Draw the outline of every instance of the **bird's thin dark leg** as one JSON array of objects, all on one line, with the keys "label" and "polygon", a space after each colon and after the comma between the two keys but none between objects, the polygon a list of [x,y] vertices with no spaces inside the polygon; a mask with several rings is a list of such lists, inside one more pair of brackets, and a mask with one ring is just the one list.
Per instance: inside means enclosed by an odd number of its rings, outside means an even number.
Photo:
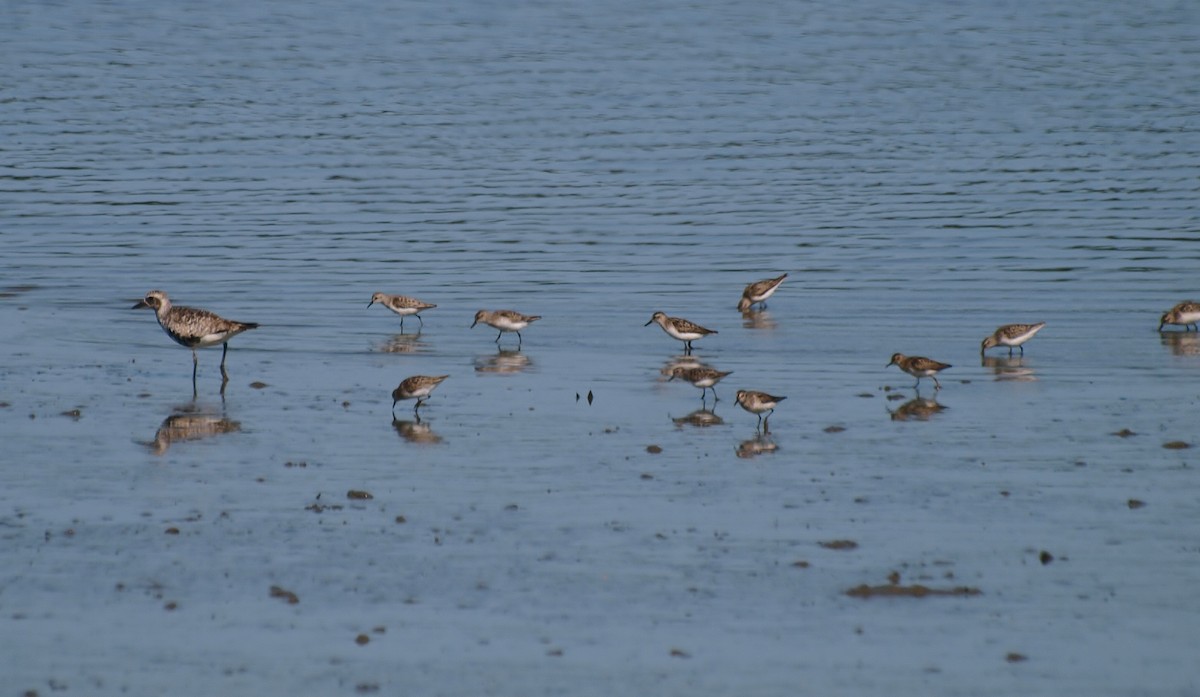
[{"label": "bird's thin dark leg", "polygon": [[420,323],[422,328],[423,328],[423,320],[419,314],[414,315],[417,317]]},{"label": "bird's thin dark leg", "polygon": [[404,331],[404,317],[402,314],[401,319],[401,324],[400,326],[401,330],[402,335]]},{"label": "bird's thin dark leg", "polygon": [[501,337],[503,333],[503,331],[500,331],[495,341],[495,343],[499,343]]},{"label": "bird's thin dark leg", "polygon": [[1020,350],[1020,354],[1023,358],[1023,345],[1019,346]]},{"label": "bird's thin dark leg", "polygon": [[935,383],[935,390],[940,390],[941,388],[936,376],[931,376]]},{"label": "bird's thin dark leg", "polygon": [[226,341],[223,345],[223,349],[222,360],[220,366],[220,370],[223,380],[223,382],[227,382],[229,379],[226,369],[225,365],[225,361],[228,349],[228,344]]}]

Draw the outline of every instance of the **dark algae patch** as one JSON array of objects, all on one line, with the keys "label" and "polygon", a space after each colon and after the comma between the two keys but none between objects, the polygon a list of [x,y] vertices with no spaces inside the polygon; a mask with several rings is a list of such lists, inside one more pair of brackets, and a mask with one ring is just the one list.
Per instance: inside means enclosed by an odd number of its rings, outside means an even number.
[{"label": "dark algae patch", "polygon": [[922,598],[932,596],[972,596],[981,595],[982,591],[978,588],[963,586],[948,588],[933,588],[920,584],[904,585],[885,585],[871,586],[867,584],[862,584],[846,591],[846,595],[853,597],[865,598],[878,597],[905,597]]}]

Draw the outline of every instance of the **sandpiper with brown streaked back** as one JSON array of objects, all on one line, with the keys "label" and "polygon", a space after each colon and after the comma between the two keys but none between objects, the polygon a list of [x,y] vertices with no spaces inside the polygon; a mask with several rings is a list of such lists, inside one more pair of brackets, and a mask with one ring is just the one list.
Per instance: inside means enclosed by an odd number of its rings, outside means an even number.
[{"label": "sandpiper with brown streaked back", "polygon": [[747,285],[738,304],[738,311],[747,312],[754,304],[759,304],[761,308],[765,308],[765,303],[776,291],[789,274],[785,273],[775,278],[766,279]]},{"label": "sandpiper with brown streaked back", "polygon": [[493,311],[481,310],[476,313],[471,329],[481,322],[498,329],[497,344],[504,332],[516,332],[520,346],[522,339],[520,331],[536,320],[540,320],[542,316],[525,315],[512,310],[499,310]]},{"label": "sandpiper with brown streaked back", "polygon": [[180,306],[173,306],[166,293],[160,290],[152,290],[131,309],[154,308],[158,322],[166,334],[177,343],[191,349],[193,354],[193,389],[195,393],[198,362],[196,349],[223,344],[223,350],[220,368],[224,383],[228,381],[225,363],[229,340],[240,333],[258,327],[258,323],[249,323],[227,320],[207,310]]},{"label": "sandpiper with brown streaked back", "polygon": [[1200,303],[1193,301],[1185,301],[1177,304],[1170,310],[1162,315],[1158,330],[1161,332],[1165,324],[1181,325],[1185,327],[1185,331],[1198,327],[1197,323],[1200,322]]},{"label": "sandpiper with brown streaked back", "polygon": [[401,329],[403,333],[403,324],[405,316],[416,315],[423,328],[423,321],[419,312],[437,307],[437,305],[428,303],[413,297],[398,295],[392,295],[380,292],[375,292],[372,297],[368,307],[378,302],[401,317]]},{"label": "sandpiper with brown streaked back", "polygon": [[720,371],[706,367],[679,367],[672,369],[671,376],[667,381],[671,381],[678,377],[688,381],[694,386],[702,389],[702,402],[705,398],[707,390],[712,389],[715,401],[719,400],[715,392],[715,384],[719,382],[733,371]]},{"label": "sandpiper with brown streaked back", "polygon": [[935,381],[935,390],[941,390],[940,384],[935,373],[953,366],[920,356],[906,356],[901,353],[895,353],[886,367],[896,365],[905,372],[917,378],[914,388],[919,388],[919,382],[922,377],[930,377]]},{"label": "sandpiper with brown streaked back", "polygon": [[[783,396],[774,396],[761,391],[739,390],[736,394],[735,402],[748,412],[758,415],[759,419],[758,426],[766,430],[768,420],[779,403],[787,398]],[[767,413],[764,419],[763,413]]]},{"label": "sandpiper with brown streaked back", "polygon": [[685,342],[685,353],[690,353],[692,349],[692,341],[700,339],[709,334],[717,334],[717,331],[708,329],[685,319],[674,317],[670,317],[658,310],[644,326],[648,326],[653,323],[657,323],[670,337]]},{"label": "sandpiper with brown streaked back", "polygon": [[414,413],[430,396],[432,391],[450,375],[432,376],[417,375],[409,377],[402,381],[392,393],[393,401],[393,412],[397,403],[402,400],[417,399],[414,409]]},{"label": "sandpiper with brown streaked back", "polygon": [[981,347],[981,355],[988,349],[997,346],[1007,346],[1011,357],[1013,347],[1019,347],[1021,355],[1023,355],[1023,344],[1032,338],[1045,326],[1045,321],[1034,324],[1010,324],[1001,326],[990,336],[983,339]]}]

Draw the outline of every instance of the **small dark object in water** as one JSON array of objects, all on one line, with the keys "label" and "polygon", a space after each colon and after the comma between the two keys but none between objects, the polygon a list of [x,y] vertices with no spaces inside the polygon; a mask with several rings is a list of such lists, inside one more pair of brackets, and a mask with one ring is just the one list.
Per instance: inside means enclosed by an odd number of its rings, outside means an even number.
[{"label": "small dark object in water", "polygon": [[1039,553],[1039,560],[1042,565],[1046,565],[1054,561],[1054,556],[1047,551],[1044,550]]},{"label": "small dark object in water", "polygon": [[824,548],[834,550],[851,550],[856,549],[858,545],[855,541],[849,540],[834,540],[830,541],[822,542],[817,543]]},{"label": "small dark object in water", "polygon": [[270,597],[284,599],[289,604],[299,604],[299,597],[293,592],[278,586],[272,585],[269,592]]},{"label": "small dark object in water", "polygon": [[347,493],[347,498],[358,500],[362,500],[373,499],[373,496],[369,492],[360,490],[349,490]]},{"label": "small dark object in water", "polygon": [[652,444],[646,447],[646,451],[651,454],[658,454],[664,451],[661,446]]},{"label": "small dark object in water", "polygon": [[1137,499],[1129,499],[1127,504],[1130,509],[1136,509],[1146,506],[1145,502]]},{"label": "small dark object in water", "polygon": [[962,586],[943,589],[932,588],[918,584],[908,586],[892,585],[870,586],[866,584],[862,584],[846,591],[846,594],[852,597],[868,598],[876,596],[897,597],[905,596],[909,597],[920,598],[931,596],[974,596],[983,594],[978,588]]},{"label": "small dark object in water", "polygon": [[594,400],[593,394],[591,390],[588,391],[587,398],[588,403],[590,406],[593,402],[593,398]]},{"label": "small dark object in water", "polygon": [[1163,444],[1163,447],[1167,449],[1186,449],[1191,447],[1191,445],[1184,441],[1180,441],[1170,441]]}]

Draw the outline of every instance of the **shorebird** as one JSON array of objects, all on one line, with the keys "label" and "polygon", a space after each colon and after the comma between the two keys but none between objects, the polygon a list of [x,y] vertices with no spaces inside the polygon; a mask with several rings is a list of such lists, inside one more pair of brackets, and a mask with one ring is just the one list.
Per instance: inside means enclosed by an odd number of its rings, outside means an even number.
[{"label": "shorebird", "polygon": [[672,381],[677,377],[688,381],[694,386],[702,389],[702,402],[705,398],[707,390],[712,389],[715,401],[719,400],[715,392],[715,384],[719,382],[725,377],[729,375],[732,371],[725,372],[706,367],[686,367],[680,366],[672,369],[671,376],[667,381]]},{"label": "shorebird", "polygon": [[765,309],[765,301],[773,295],[789,274],[785,273],[780,276],[772,279],[766,279],[747,285],[738,304],[738,311],[747,312],[754,304],[758,304]]},{"label": "shorebird", "polygon": [[952,366],[925,357],[917,356],[908,357],[901,353],[895,353],[892,357],[890,362],[885,367],[896,365],[905,372],[917,378],[914,388],[919,388],[919,382],[922,377],[930,377],[935,381],[935,390],[941,390],[940,384],[937,379],[936,373]]},{"label": "shorebird", "polygon": [[196,349],[223,344],[223,350],[220,368],[224,383],[229,380],[225,365],[229,339],[245,331],[259,327],[258,323],[245,323],[225,319],[207,310],[173,305],[165,292],[158,290],[152,290],[131,309],[151,308],[155,311],[158,322],[166,334],[177,343],[193,350],[193,388],[195,393],[198,362]]},{"label": "shorebird", "polygon": [[[778,403],[787,398],[783,396],[773,396],[765,392],[744,390],[739,390],[736,394],[735,402],[748,412],[758,415],[759,419],[758,427],[766,429],[769,419]],[[767,416],[762,416],[765,411]]]},{"label": "shorebird", "polygon": [[717,331],[708,329],[685,319],[674,317],[668,317],[665,313],[658,311],[653,314],[651,318],[644,326],[648,326],[653,323],[657,323],[668,335],[678,340],[685,342],[685,353],[690,353],[692,349],[692,341],[702,338],[709,334],[717,334]]},{"label": "shorebird", "polygon": [[1010,324],[1001,326],[990,336],[982,340],[981,355],[988,349],[997,346],[1007,346],[1011,357],[1013,347],[1019,347],[1021,355],[1023,355],[1023,344],[1032,338],[1045,326],[1045,321],[1034,324]]},{"label": "shorebird", "polygon": [[400,295],[392,295],[379,292],[375,292],[372,297],[368,307],[378,302],[401,317],[401,331],[403,332],[404,317],[415,314],[423,327],[423,321],[419,312],[437,307],[437,305],[424,302],[416,298]]},{"label": "shorebird", "polygon": [[1176,305],[1170,310],[1162,315],[1159,327],[1160,333],[1166,324],[1183,325],[1186,331],[1197,327],[1197,323],[1200,322],[1200,303],[1193,301],[1184,301]]},{"label": "shorebird", "polygon": [[393,401],[393,413],[397,403],[402,400],[417,399],[414,409],[414,413],[430,396],[432,391],[450,375],[434,376],[417,375],[409,377],[402,381],[392,393]]},{"label": "shorebird", "polygon": [[519,347],[522,339],[520,331],[536,320],[541,320],[541,316],[526,315],[510,310],[501,310],[493,311],[481,310],[476,313],[471,329],[481,322],[498,329],[497,344],[504,332],[515,332],[519,340]]}]

